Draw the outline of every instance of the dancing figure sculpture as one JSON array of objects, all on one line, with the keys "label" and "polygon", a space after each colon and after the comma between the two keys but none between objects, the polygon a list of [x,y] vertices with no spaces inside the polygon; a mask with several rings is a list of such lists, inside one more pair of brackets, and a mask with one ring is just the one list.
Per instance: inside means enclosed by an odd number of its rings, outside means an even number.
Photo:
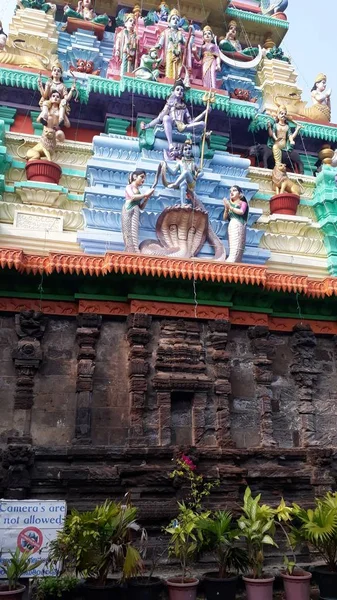
[{"label": "dancing figure sculpture", "polygon": [[288,114],[286,106],[280,106],[274,124],[270,121],[268,124],[269,139],[268,144],[272,149],[276,165],[282,163],[282,150],[291,151],[295,144],[295,140],[302,126],[296,123],[296,130],[292,133],[290,128]]}]

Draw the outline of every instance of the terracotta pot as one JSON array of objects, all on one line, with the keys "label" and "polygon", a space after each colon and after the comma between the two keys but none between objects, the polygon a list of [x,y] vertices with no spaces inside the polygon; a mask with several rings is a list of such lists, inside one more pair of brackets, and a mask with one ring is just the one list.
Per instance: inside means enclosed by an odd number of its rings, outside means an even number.
[{"label": "terracotta pot", "polygon": [[27,180],[32,181],[37,181],[41,182],[58,184],[62,173],[61,167],[57,164],[53,162],[44,160],[32,160],[27,163],[25,168],[26,172]]},{"label": "terracotta pot", "polygon": [[26,588],[27,587],[23,585],[19,585],[19,587],[15,590],[9,590],[4,588],[8,587],[5,582],[4,584],[0,584],[0,598],[3,600],[21,600]]},{"label": "terracotta pot", "polygon": [[281,194],[275,195],[270,199],[270,214],[282,214],[295,216],[297,211],[298,206],[300,201],[300,197],[298,195],[289,193],[285,193]]},{"label": "terracotta pot", "polygon": [[287,21],[287,17],[285,13],[283,12],[278,12],[273,15],[274,18]]},{"label": "terracotta pot", "polygon": [[320,596],[321,600],[337,600],[337,572],[330,572],[326,566],[320,566],[313,570],[314,575],[319,587],[320,591]]},{"label": "terracotta pot", "polygon": [[176,578],[171,578],[166,581],[168,588],[169,596],[169,600],[196,600],[197,590],[199,580],[195,578],[191,578],[187,579],[183,582],[181,577],[174,577]]},{"label": "terracotta pot", "polygon": [[247,600],[273,600],[273,587],[274,577],[262,579],[252,579],[247,577],[243,577],[243,580],[245,583],[247,598]]},{"label": "terracotta pot", "polygon": [[283,580],[284,587],[286,598],[286,600],[310,600],[310,581],[312,577],[312,573],[304,572],[304,571],[296,575],[290,575],[285,573],[281,573]]},{"label": "terracotta pot", "polygon": [[231,600],[235,600],[237,584],[238,580],[238,576],[236,576],[225,578],[219,578],[216,572],[206,573],[203,577],[203,587],[205,595],[206,600],[217,600],[222,599]]}]

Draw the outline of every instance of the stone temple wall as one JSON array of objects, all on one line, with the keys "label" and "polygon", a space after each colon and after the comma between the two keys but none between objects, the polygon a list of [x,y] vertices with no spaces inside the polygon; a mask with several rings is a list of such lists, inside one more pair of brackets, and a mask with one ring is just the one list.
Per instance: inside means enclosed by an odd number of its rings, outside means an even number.
[{"label": "stone temple wall", "polygon": [[1,388],[0,453],[0,492],[2,497],[66,498],[70,506],[88,507],[107,497],[120,498],[129,489],[145,523],[158,526],[176,513],[176,500],[184,494],[169,477],[174,451],[194,447],[194,455],[205,476],[220,478],[220,485],[212,494],[209,504],[236,509],[247,483],[256,491],[262,491],[264,500],[276,503],[282,493],[288,501],[312,502],[313,496],[337,485],[337,419],[335,406],[337,382],[336,343],[333,337],[315,336],[307,325],[298,325],[291,334],[272,334],[264,327],[231,327],[227,321],[206,321],[155,318],[139,313],[126,318],[102,318],[96,315],[83,315],[78,318],[45,317],[27,312],[15,315],[3,315],[0,321],[0,384]]}]

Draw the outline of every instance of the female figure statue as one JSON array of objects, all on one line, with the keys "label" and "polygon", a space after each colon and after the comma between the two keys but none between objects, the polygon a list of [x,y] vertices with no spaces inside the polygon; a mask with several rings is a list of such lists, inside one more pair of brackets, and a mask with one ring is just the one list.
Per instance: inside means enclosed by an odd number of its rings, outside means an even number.
[{"label": "female figure statue", "polygon": [[[172,78],[176,80],[180,77],[183,64],[185,40],[182,29],[178,26],[181,20],[181,17],[177,9],[172,9],[168,17],[168,26],[161,35],[155,47],[163,50],[163,55],[165,58],[165,76],[168,78]],[[190,56],[188,62],[189,62],[188,67],[190,67]]]},{"label": "female figure statue", "polygon": [[[69,91],[63,82],[62,73],[62,68],[60,62],[56,60],[52,67],[51,76],[43,88],[41,77],[38,80],[38,87],[41,94],[40,104],[41,108],[41,113],[36,120],[46,126],[47,126],[50,115],[50,111],[52,107],[50,101],[53,93],[57,92],[60,98],[57,129],[63,126],[70,127],[70,123],[68,117],[70,110],[69,101],[76,92],[76,85],[74,82]],[[55,121],[55,106],[53,109],[53,121]]]},{"label": "female figure statue", "polygon": [[[147,124],[141,122],[141,129],[144,130],[155,127],[157,125],[163,125],[167,140],[169,144],[169,151],[173,150],[173,130],[180,132],[198,134],[202,133],[205,129],[205,121],[203,120],[207,113],[211,108],[210,106],[197,117],[193,120],[187,108],[184,96],[185,92],[185,87],[182,81],[178,80],[173,87],[173,91],[166,103],[164,108],[157,117]],[[210,132],[205,135],[210,135]]]},{"label": "female figure statue", "polygon": [[274,158],[277,165],[282,164],[282,150],[291,151],[295,144],[295,140],[302,126],[297,124],[295,131],[292,134],[289,124],[290,120],[288,118],[287,109],[284,105],[279,107],[277,115],[274,124],[268,121],[268,129],[269,137],[268,146],[272,148]]},{"label": "female figure statue", "polygon": [[317,77],[311,91],[311,95],[313,103],[313,106],[305,110],[305,114],[310,118],[321,121],[326,122],[330,122],[331,118],[331,89],[327,89],[327,76],[321,73]]},{"label": "female figure statue", "polygon": [[66,17],[69,17],[79,19],[106,26],[108,25],[110,20],[107,14],[97,15],[94,11],[92,0],[78,0],[77,10],[72,9],[69,5],[64,5],[64,12]]},{"label": "female figure statue", "polygon": [[[202,62],[202,76],[203,86],[208,89],[216,89],[216,72],[221,70],[221,64],[219,52],[219,48],[215,42],[215,38],[212,30],[210,26],[205,26],[203,29],[203,44],[200,50],[200,56],[198,57]],[[196,48],[197,47],[192,46],[192,51],[196,57]]]},{"label": "female figure statue", "polygon": [[243,50],[241,45],[237,37],[237,24],[235,20],[231,20],[229,24],[227,33],[224,39],[220,41],[219,46],[222,52],[235,52],[240,53],[247,56],[251,56],[256,57],[259,53],[259,48],[248,48]]},{"label": "female figure statue", "polygon": [[248,203],[240,186],[235,185],[230,188],[230,199],[228,200],[224,197],[224,211],[223,216],[224,220],[229,220],[228,230],[229,250],[229,255],[226,262],[234,263],[237,262],[241,262],[245,248],[246,238],[246,231],[249,212]]},{"label": "female figure statue", "polygon": [[158,81],[160,73],[159,71],[159,67],[161,63],[161,59],[158,55],[158,50],[155,48],[151,48],[147,54],[142,55],[140,62],[140,66],[134,72],[137,78],[145,80]]},{"label": "female figure statue", "polygon": [[134,71],[136,65],[136,61],[138,46],[137,34],[135,30],[136,20],[134,13],[128,13],[124,15],[124,28],[120,30],[116,37],[115,48],[115,55],[120,66],[120,73],[121,77],[125,73]]},{"label": "female figure statue", "polygon": [[140,210],[144,209],[148,200],[154,192],[154,186],[147,193],[140,193],[140,187],[144,184],[146,177],[146,171],[139,169],[137,169],[129,175],[128,184],[125,189],[125,202],[122,209],[122,230],[125,247],[125,252],[139,253],[139,238],[138,240]]}]

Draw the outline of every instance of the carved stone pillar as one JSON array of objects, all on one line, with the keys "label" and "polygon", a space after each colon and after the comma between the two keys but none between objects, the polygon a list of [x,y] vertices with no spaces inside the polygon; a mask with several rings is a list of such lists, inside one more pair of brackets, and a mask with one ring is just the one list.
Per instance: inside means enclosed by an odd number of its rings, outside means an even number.
[{"label": "carved stone pillar", "polygon": [[23,499],[28,497],[31,484],[31,469],[34,463],[34,454],[30,444],[20,443],[9,443],[9,444],[3,454],[3,465],[5,473],[4,480],[5,497],[11,499]]},{"label": "carved stone pillar", "polygon": [[170,319],[161,321],[155,360],[155,375],[152,380],[152,386],[156,393],[158,433],[158,444],[162,446],[172,445],[216,446],[214,419],[207,423],[207,409],[213,387],[213,382],[207,371],[206,358],[202,325],[196,321],[180,319]]},{"label": "carved stone pillar", "polygon": [[43,356],[40,341],[44,334],[46,326],[46,319],[42,313],[29,310],[15,315],[15,327],[19,340],[17,346],[13,351],[12,356],[17,373],[16,386],[14,400],[14,408],[13,427],[19,438],[23,438],[30,443],[31,417],[31,411],[34,401],[34,377],[41,364]]},{"label": "carved stone pillar", "polygon": [[93,382],[93,378],[95,369],[96,347],[100,332],[102,317],[96,314],[84,314],[78,316],[78,327],[76,333],[76,339],[79,345],[76,387],[77,398],[76,413],[75,438],[74,442],[84,444],[91,443],[92,402]]},{"label": "carved stone pillar", "polygon": [[152,321],[152,317],[145,314],[133,314],[128,317],[127,324],[127,338],[129,342],[129,362],[128,366],[129,384],[130,412],[130,419],[129,442],[132,445],[137,445],[142,443],[144,434],[144,415],[146,399],[147,385],[147,377],[149,369],[148,359],[149,353],[147,345],[150,340],[150,329]]},{"label": "carved stone pillar", "polygon": [[255,326],[249,328],[248,335],[251,341],[251,345],[254,356],[253,362],[254,364],[254,376],[257,398],[260,404],[260,443],[262,447],[269,447],[278,445],[274,439],[272,417],[272,389],[271,385],[273,380],[272,365],[272,358],[274,354],[274,348],[270,339],[270,333],[268,328],[264,326]]},{"label": "carved stone pillar", "polygon": [[304,324],[298,324],[293,329],[294,333],[291,342],[291,347],[294,354],[294,361],[289,368],[292,375],[297,389],[298,407],[300,422],[299,441],[300,447],[305,447],[317,444],[316,437],[315,412],[313,401],[317,391],[317,383],[321,371],[317,366],[315,359],[315,352],[317,344],[316,336],[311,329],[310,325]]},{"label": "carved stone pillar", "polygon": [[208,321],[208,333],[206,339],[207,362],[214,372],[214,398],[216,405],[216,436],[219,447],[229,447],[233,446],[230,428],[230,417],[229,398],[231,391],[230,376],[229,355],[226,351],[228,337],[228,333],[230,329],[230,322],[224,320]]}]

